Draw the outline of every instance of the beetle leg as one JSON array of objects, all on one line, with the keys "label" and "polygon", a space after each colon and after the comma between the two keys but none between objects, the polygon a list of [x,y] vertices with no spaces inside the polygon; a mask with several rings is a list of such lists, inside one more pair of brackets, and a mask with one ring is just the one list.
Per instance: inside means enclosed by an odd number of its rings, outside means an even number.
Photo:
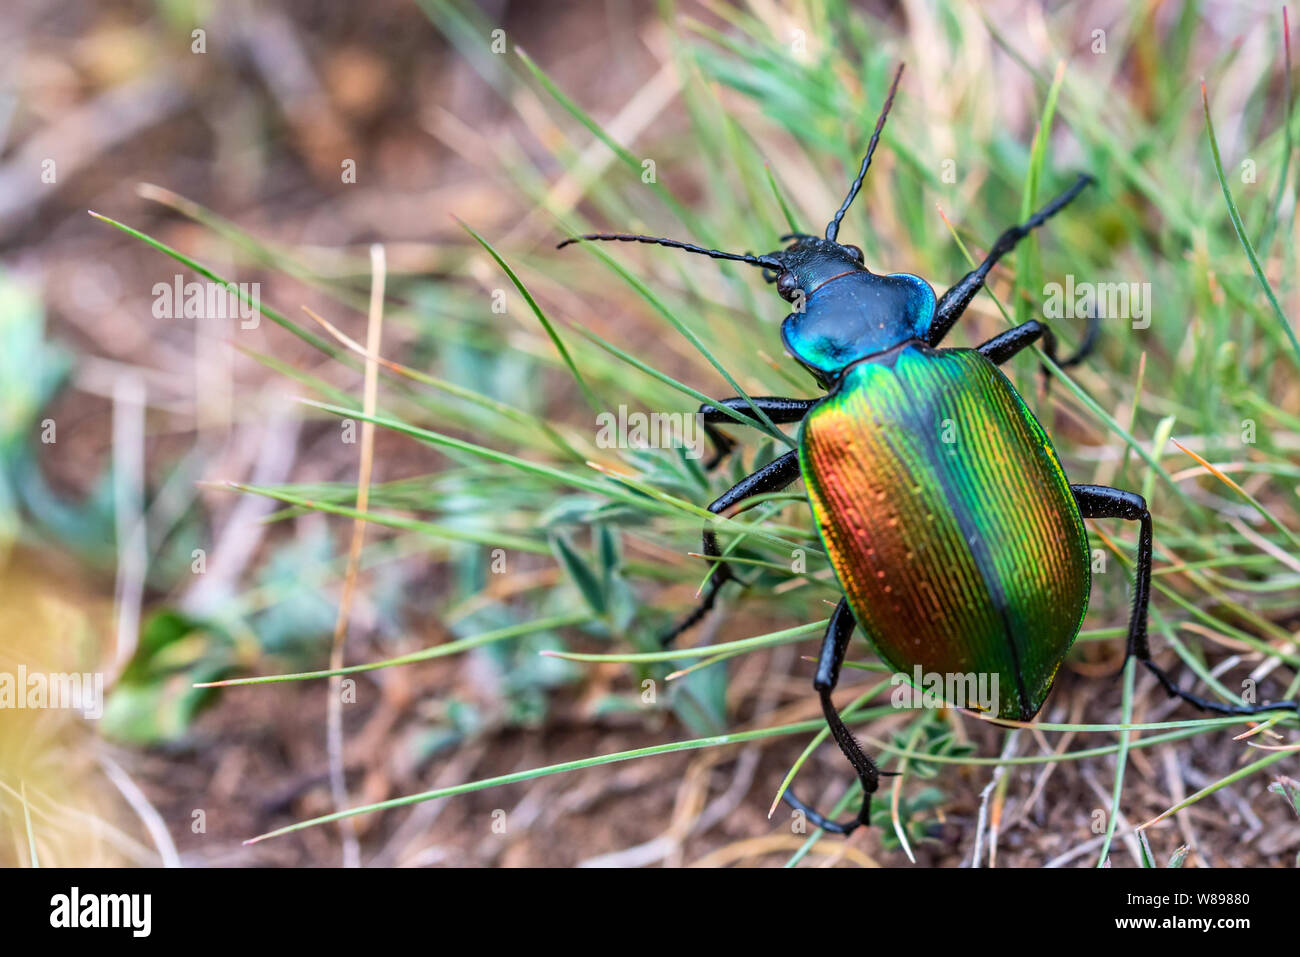
[{"label": "beetle leg", "polygon": [[1088,174],[1081,174],[1072,186],[1045,206],[1024,223],[1007,229],[998,238],[987,254],[983,262],[944,293],[938,301],[927,337],[928,345],[937,346],[961,315],[982,287],[991,268],[1022,239],[1067,205],[1088,185],[1094,181]]},{"label": "beetle leg", "polygon": [[[735,441],[715,426],[720,423],[740,424],[713,405],[703,403],[696,414],[701,415],[705,432],[714,445],[714,453],[704,464],[705,471],[711,470],[719,465],[735,446]],[[752,398],[753,404],[764,412],[775,424],[787,424],[800,421],[819,400],[756,396]],[[748,401],[740,396],[722,400],[718,405],[731,409],[758,422]]]},{"label": "beetle leg", "polygon": [[1036,320],[1030,320],[998,335],[977,347],[977,351],[994,364],[1001,365],[1041,338],[1044,351],[1052,361],[1056,363],[1055,352],[1056,346],[1054,334],[1049,327]]},{"label": "beetle leg", "polygon": [[[720,514],[755,496],[782,490],[791,484],[801,474],[797,451],[791,451],[781,456],[742,480],[709,505],[708,510],[715,514]],[[700,605],[670,631],[660,637],[661,644],[666,647],[680,634],[694,625],[712,609],[722,584],[735,577],[726,562],[718,562],[707,582]],[[702,532],[703,552],[708,559],[721,558],[721,553],[713,527],[710,522]]]},{"label": "beetle leg", "polygon": [[1119,518],[1140,523],[1137,570],[1134,591],[1134,603],[1131,615],[1125,657],[1135,657],[1153,674],[1171,697],[1177,697],[1202,710],[1228,715],[1248,715],[1273,710],[1300,710],[1300,704],[1288,701],[1240,706],[1209,700],[1178,687],[1166,672],[1151,660],[1147,623],[1152,561],[1152,528],[1151,517],[1143,497],[1135,493],[1104,486],[1072,485],[1071,488],[1084,518]]},{"label": "beetle leg", "polygon": [[[1090,319],[1087,333],[1078,350],[1070,356],[1059,360],[1056,355],[1056,340],[1051,328],[1036,320],[1030,320],[998,335],[977,347],[978,351],[996,365],[1002,364],[1041,338],[1044,352],[1052,363],[1063,369],[1076,365],[1090,354],[1095,343],[1097,331],[1095,315]],[[1044,392],[1049,391],[1051,380],[1050,373],[1044,364],[1042,368]]]},{"label": "beetle leg", "polygon": [[847,835],[861,825],[869,824],[870,796],[877,790],[880,773],[874,763],[863,751],[833,705],[831,694],[837,683],[848,645],[856,624],[855,618],[845,599],[841,599],[832,616],[824,638],[814,681],[832,736],[859,776],[863,790],[863,802],[857,818],[841,823],[830,820],[806,805],[788,788],[782,798],[792,807],[804,813],[815,826],[833,833]]}]

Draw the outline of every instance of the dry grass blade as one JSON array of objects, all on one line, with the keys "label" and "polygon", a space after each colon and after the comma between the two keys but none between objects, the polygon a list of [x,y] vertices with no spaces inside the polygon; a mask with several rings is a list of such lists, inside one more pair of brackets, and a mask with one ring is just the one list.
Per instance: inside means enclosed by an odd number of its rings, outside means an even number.
[{"label": "dry grass blade", "polygon": [[[363,408],[367,416],[374,416],[377,401],[378,365],[375,357],[379,355],[382,330],[385,276],[384,246],[375,244],[371,251],[373,273],[367,329],[363,393]],[[345,658],[345,645],[367,522],[354,519],[346,570],[331,647],[330,670],[342,669]],[[341,811],[349,807],[344,770],[344,746],[342,725],[343,677],[336,675],[330,678],[328,717],[328,747],[331,790],[336,810]],[[356,509],[362,513],[368,508],[373,459],[375,424],[364,420],[361,425]],[[360,850],[353,818],[344,818],[339,822],[343,843],[344,866],[360,867]]]}]

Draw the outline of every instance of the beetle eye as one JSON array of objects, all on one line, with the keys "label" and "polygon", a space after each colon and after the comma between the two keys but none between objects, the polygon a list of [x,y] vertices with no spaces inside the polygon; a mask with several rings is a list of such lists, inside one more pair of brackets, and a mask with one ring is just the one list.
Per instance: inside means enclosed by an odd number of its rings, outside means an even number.
[{"label": "beetle eye", "polygon": [[798,290],[798,283],[794,274],[789,271],[783,271],[777,279],[777,288],[778,294],[788,301],[793,301]]},{"label": "beetle eye", "polygon": [[861,248],[855,245],[850,244],[842,246],[850,256],[853,259],[860,264],[864,264],[864,254]]}]

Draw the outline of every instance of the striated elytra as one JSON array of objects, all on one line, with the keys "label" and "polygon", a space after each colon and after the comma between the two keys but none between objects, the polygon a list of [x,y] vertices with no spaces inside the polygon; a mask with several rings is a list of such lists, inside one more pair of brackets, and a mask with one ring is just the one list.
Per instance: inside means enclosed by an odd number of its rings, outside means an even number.
[{"label": "striated elytra", "polygon": [[919,664],[924,673],[996,675],[996,715],[1026,721],[1037,713],[1081,624],[1088,600],[1089,553],[1081,515],[1051,443],[1010,383],[990,361],[974,350],[935,350],[913,341],[854,363],[802,423],[799,454],[811,509],[851,611],[883,660],[909,676]]},{"label": "striated elytra", "polygon": [[[1049,438],[998,365],[1039,340],[1049,359],[1064,368],[1084,360],[1096,338],[1095,315],[1078,352],[1058,363],[1051,329],[1032,319],[972,349],[942,349],[938,346],[982,287],[991,268],[1021,240],[1076,198],[1093,181],[1087,174],[1023,223],[1003,231],[980,264],[938,298],[929,284],[913,274],[875,274],[866,268],[860,248],[837,241],[840,222],[861,187],[897,91],[900,64],[850,190],[821,237],[791,233],[787,247],[762,255],[729,253],[671,239],[624,233],[590,234],[572,239],[639,241],[757,266],[795,308],[780,327],[785,348],[827,392],[822,398],[734,397],[718,404],[756,421],[755,406],[776,424],[801,423],[797,448],[755,471],[709,505],[712,514],[742,510],[747,500],[785,488],[802,476],[822,541],[844,594],[827,626],[813,683],[834,739],[859,776],[864,796],[858,816],[841,823],[828,819],[787,791],[783,798],[816,826],[844,835],[866,823],[880,774],[839,715],[831,699],[853,631],[858,624],[884,661],[901,673],[978,678],[997,693],[973,706],[1005,718],[1028,720],[1039,712],[1087,611],[1091,576],[1084,518],[1118,518],[1139,523],[1137,567],[1126,651],[1154,674],[1168,693],[1206,711],[1248,715],[1271,709],[1298,710],[1295,701],[1242,706],[1208,700],[1180,688],[1151,659],[1147,630],[1152,554],[1152,520],[1142,496],[1121,489],[1069,483]],[[666,645],[710,612],[723,585],[734,578],[711,527],[705,527],[702,552],[716,564],[699,605],[663,638]],[[735,445],[717,426],[734,420],[716,406],[699,409],[716,452],[705,465],[712,469]]]}]

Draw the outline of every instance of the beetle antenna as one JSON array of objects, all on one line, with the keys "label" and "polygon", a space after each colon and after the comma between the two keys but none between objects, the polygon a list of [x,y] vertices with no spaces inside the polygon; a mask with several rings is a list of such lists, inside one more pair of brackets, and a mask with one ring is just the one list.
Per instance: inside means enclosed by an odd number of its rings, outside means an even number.
[{"label": "beetle antenna", "polygon": [[852,184],[845,199],[826,229],[825,238],[831,241],[836,241],[841,220],[860,189],[862,185],[887,117],[892,107],[896,91],[905,65],[900,62],[890,87],[888,95],[877,121],[858,174]]},{"label": "beetle antenna", "polygon": [[758,256],[747,254],[736,254],[710,249],[694,244],[658,237],[635,234],[609,233],[595,233],[569,238],[557,244],[558,249],[582,240],[593,241],[628,241],[659,245],[705,255],[713,258],[743,262],[769,269],[783,269],[783,262],[771,256]]}]

